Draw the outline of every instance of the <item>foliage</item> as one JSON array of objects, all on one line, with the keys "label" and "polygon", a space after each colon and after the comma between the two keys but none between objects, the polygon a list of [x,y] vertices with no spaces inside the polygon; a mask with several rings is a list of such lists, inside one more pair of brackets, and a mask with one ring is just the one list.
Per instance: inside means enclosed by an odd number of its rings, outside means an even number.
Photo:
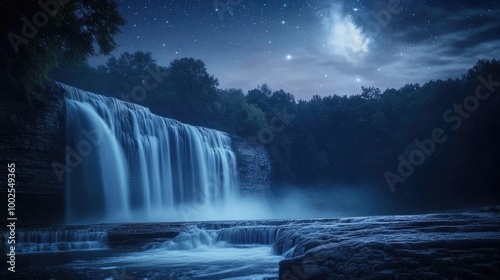
[{"label": "foliage", "polygon": [[112,0],[63,0],[41,1],[32,0],[22,1],[6,0],[0,2],[0,68],[5,75],[2,82],[6,83],[14,90],[28,92],[37,87],[44,87],[48,82],[48,73],[57,66],[57,59],[59,55],[65,56],[67,62],[74,64],[83,61],[90,56],[100,54],[109,54],[116,46],[113,36],[119,32],[118,26],[124,24],[124,20],[118,12],[116,2]]},{"label": "foliage", "polygon": [[[447,197],[446,202],[484,198],[500,199],[499,178],[496,171],[500,168],[500,98],[492,92],[489,99],[482,101],[478,110],[471,114],[456,131],[450,128],[452,124],[443,120],[443,113],[454,108],[454,104],[463,104],[467,97],[475,94],[475,90],[481,83],[478,77],[500,81],[500,62],[496,60],[480,61],[460,79],[430,81],[424,85],[408,84],[399,89],[387,89],[383,92],[374,87],[362,87],[360,93],[348,96],[335,95],[296,101],[293,95],[282,90],[273,91],[268,85],[264,84],[245,93],[239,89],[219,89],[217,79],[207,73],[204,63],[200,60],[185,58],[173,61],[168,67],[159,67],[148,53],[125,54],[118,58],[111,58],[106,65],[95,68],[87,66],[80,69],[78,86],[85,89],[96,84],[85,82],[87,76],[102,80],[111,80],[114,88],[127,91],[144,78],[144,68],[149,65],[168,73],[164,80],[154,89],[148,92],[147,98],[140,103],[150,108],[156,114],[177,119],[192,124],[210,127],[246,137],[252,141],[266,146],[273,165],[273,182],[275,186],[289,184],[308,185],[340,182],[378,186],[384,193],[391,193],[383,175],[385,171],[398,172],[399,156],[407,157],[417,149],[415,141],[429,138],[434,129],[443,128],[449,137],[447,141],[436,146],[435,152],[425,159],[425,163],[415,169],[414,174],[398,185],[396,195],[406,197],[407,202],[442,199],[434,204],[444,204],[442,198]],[[99,92],[114,93],[104,81]],[[271,133],[266,141],[261,140],[262,132]]]},{"label": "foliage", "polygon": [[[256,134],[265,124],[265,116],[262,110],[254,105],[247,102],[245,94],[241,90],[235,89],[217,89],[218,81],[213,76],[209,75],[203,62],[192,58],[184,58],[175,60],[167,67],[159,66],[152,57],[151,53],[140,52],[130,53],[126,52],[118,57],[110,57],[106,64],[95,68],[85,64],[74,67],[66,64],[52,72],[52,77],[56,80],[87,90],[143,105],[149,108],[153,113],[172,118],[191,124],[210,127],[247,137]],[[138,87],[142,88],[141,96],[134,96],[134,90]]]}]

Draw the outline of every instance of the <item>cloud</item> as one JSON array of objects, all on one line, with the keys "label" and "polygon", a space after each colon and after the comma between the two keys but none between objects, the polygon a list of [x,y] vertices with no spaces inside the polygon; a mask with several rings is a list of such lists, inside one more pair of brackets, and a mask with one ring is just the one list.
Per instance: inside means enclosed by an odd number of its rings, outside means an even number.
[{"label": "cloud", "polygon": [[[125,27],[122,35],[117,36],[117,42],[123,45],[118,51],[152,50],[161,65],[168,65],[173,58],[190,56],[204,60],[209,72],[219,78],[222,88],[231,87],[241,88],[245,91],[267,82],[275,90],[282,88],[292,93],[299,99],[309,99],[315,94],[324,96],[333,94],[348,95],[360,93],[360,86],[391,87],[398,88],[408,83],[422,83],[432,80],[460,76],[479,59],[500,58],[500,8],[497,2],[492,0],[454,1],[401,0],[402,12],[393,15],[387,25],[381,26],[380,30],[374,29],[373,24],[378,22],[373,14],[387,9],[389,0],[374,1],[316,0],[288,0],[283,8],[283,1],[270,1],[265,7],[258,1],[245,2],[246,8],[239,6],[237,12],[244,16],[229,17],[222,22],[211,9],[192,10],[198,20],[183,21],[182,15],[157,14],[173,24],[177,21],[176,29],[158,25],[152,32],[141,35],[141,40],[135,40],[135,29]],[[167,47],[150,43],[158,41],[157,30],[164,32],[160,43],[167,42]],[[127,9],[132,21],[146,17],[134,15]],[[174,52],[182,48],[178,56]],[[193,43],[193,39],[197,39],[198,44]],[[150,49],[157,45],[161,48]],[[286,55],[292,55],[288,61]],[[178,36],[185,33],[189,36]]]},{"label": "cloud", "polygon": [[342,8],[338,5],[332,5],[328,16],[324,17],[322,22],[326,30],[327,42],[329,47],[328,50],[332,55],[341,57],[347,61],[354,63],[358,62],[367,55],[370,51],[371,40],[355,22],[353,17],[342,12]]}]

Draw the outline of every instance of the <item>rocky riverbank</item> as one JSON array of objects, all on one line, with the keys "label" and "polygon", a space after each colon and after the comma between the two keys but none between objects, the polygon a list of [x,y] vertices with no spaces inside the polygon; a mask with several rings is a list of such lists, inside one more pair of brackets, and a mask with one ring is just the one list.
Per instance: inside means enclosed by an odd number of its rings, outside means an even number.
[{"label": "rocky riverbank", "polygon": [[[175,269],[177,276],[198,275],[196,268],[206,261],[228,269],[212,275],[208,279],[220,279],[230,275],[243,276],[230,269],[236,261],[243,274],[248,264],[242,257],[266,258],[271,262],[266,262],[267,270],[262,272],[255,264],[252,273],[261,273],[267,279],[293,280],[319,279],[500,279],[500,212],[466,213],[324,219],[296,220],[236,221],[207,222],[106,224],[23,229],[18,237],[20,252],[37,252],[36,254],[19,254],[19,280],[36,274],[38,279],[63,279],[70,276],[74,279],[108,279],[113,276],[107,267],[128,267],[126,271],[136,279],[177,279],[163,277]],[[181,256],[183,261],[173,258],[172,254]],[[259,252],[264,256],[254,256],[255,252]],[[151,258],[155,259],[155,264],[150,264]],[[206,255],[207,260],[199,260]],[[0,271],[0,278],[5,275]]]},{"label": "rocky riverbank", "polygon": [[317,222],[287,230],[277,240],[274,246],[275,251],[293,257],[280,262],[279,279],[443,279],[500,279],[500,215],[496,213],[465,213],[461,214],[443,214],[408,216],[393,216],[341,219],[334,222]]}]

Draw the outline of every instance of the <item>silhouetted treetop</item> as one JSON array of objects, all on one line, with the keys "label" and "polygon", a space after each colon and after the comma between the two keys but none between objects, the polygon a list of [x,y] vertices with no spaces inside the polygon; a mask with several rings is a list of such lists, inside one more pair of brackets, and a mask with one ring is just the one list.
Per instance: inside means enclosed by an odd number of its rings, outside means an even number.
[{"label": "silhouetted treetop", "polygon": [[0,2],[0,61],[2,73],[6,73],[5,81],[18,90],[26,90],[47,84],[49,71],[57,66],[57,57],[61,52],[69,63],[82,62],[90,56],[100,54],[110,54],[117,45],[112,37],[119,32],[119,26],[126,23],[117,10],[117,3],[113,0],[77,0],[69,1],[65,0],[43,1],[31,0],[21,1],[8,0]]}]

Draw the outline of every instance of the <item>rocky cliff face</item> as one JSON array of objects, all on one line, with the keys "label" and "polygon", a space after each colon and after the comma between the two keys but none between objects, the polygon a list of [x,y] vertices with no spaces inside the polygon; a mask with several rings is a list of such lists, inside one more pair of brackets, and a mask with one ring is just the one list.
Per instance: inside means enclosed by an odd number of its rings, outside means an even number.
[{"label": "rocky cliff face", "polygon": [[250,142],[243,138],[235,136],[231,136],[233,150],[236,154],[237,158],[239,183],[240,183],[240,192],[244,195],[265,195],[269,190],[270,183],[271,165],[268,155],[264,147],[251,144]]},{"label": "rocky cliff face", "polygon": [[[29,225],[63,223],[65,216],[65,171],[59,170],[59,175],[54,171],[53,164],[59,162],[59,169],[65,163],[66,131],[66,112],[65,91],[54,85],[49,91],[36,93],[39,99],[30,101],[17,94],[2,91],[0,106],[0,162],[3,172],[1,176],[7,180],[7,164],[14,163],[16,167],[16,216],[19,220],[19,224]],[[264,148],[253,145],[243,138],[231,136],[233,149],[237,155],[239,178],[242,194],[265,194],[269,188],[269,180],[271,165],[266,152]],[[7,184],[0,184],[0,197],[7,199]],[[7,214],[3,211],[2,218]]]},{"label": "rocky cliff face", "polygon": [[52,167],[52,163],[56,161],[64,163],[65,133],[65,93],[57,88],[53,88],[48,91],[36,93],[37,98],[28,100],[23,96],[9,92],[3,92],[0,104],[0,160],[2,171],[2,181],[6,183],[0,185],[0,193],[2,200],[7,198],[7,164],[15,163],[15,172],[16,216],[20,224],[28,224],[52,222],[61,222],[64,211],[64,192],[65,182],[57,177]]}]

